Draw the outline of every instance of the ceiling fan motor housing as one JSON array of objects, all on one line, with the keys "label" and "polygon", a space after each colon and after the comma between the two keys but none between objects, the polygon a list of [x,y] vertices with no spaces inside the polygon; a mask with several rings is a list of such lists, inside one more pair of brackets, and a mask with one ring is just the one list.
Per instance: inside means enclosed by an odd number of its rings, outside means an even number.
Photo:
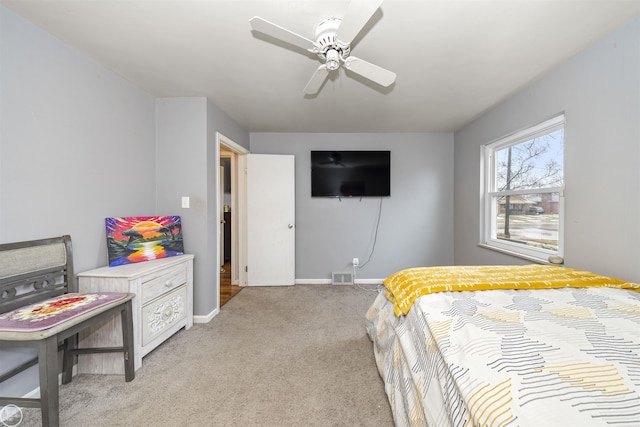
[{"label": "ceiling fan motor housing", "polygon": [[318,45],[319,49],[317,53],[321,58],[327,60],[327,68],[334,70],[338,68],[340,59],[344,60],[350,55],[350,46],[339,43],[335,36],[336,33],[342,21],[340,18],[331,17],[323,20],[317,25],[315,33],[316,43]]}]

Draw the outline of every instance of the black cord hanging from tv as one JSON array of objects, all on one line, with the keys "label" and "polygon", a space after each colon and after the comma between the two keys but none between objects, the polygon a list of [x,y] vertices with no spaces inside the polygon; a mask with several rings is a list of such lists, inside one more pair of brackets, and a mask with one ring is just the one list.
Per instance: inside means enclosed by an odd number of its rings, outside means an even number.
[{"label": "black cord hanging from tv", "polygon": [[381,215],[382,206],[383,198],[381,197],[380,199],[376,224],[374,234],[374,238],[371,250],[366,261],[358,265],[357,268],[360,269],[364,267],[369,263],[374,252],[377,240],[378,234]]}]

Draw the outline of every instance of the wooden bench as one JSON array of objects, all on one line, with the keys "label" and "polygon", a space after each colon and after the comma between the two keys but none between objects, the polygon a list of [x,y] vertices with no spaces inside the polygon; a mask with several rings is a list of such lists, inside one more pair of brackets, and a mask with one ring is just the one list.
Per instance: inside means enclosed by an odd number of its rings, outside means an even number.
[{"label": "wooden bench", "polygon": [[[41,407],[42,426],[59,426],[59,400],[58,377],[60,370],[59,351],[63,351],[62,368],[62,384],[70,383],[72,379],[72,370],[76,355],[88,353],[122,352],[124,356],[125,378],[128,383],[136,377],[134,370],[132,304],[134,294],[109,292],[79,293],[73,270],[71,239],[66,235],[61,237],[14,243],[0,244],[0,350],[8,348],[35,348],[38,356],[27,361],[0,376],[2,382],[32,366],[39,364],[40,398],[0,397],[0,406],[11,404],[21,407]],[[77,332],[118,314],[122,317],[123,346],[102,348],[78,348]]]}]

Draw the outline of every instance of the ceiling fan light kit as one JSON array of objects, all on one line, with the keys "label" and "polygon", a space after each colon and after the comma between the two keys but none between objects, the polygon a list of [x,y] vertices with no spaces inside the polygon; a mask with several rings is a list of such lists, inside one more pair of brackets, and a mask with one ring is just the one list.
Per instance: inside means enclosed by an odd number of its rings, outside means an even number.
[{"label": "ceiling fan light kit", "polygon": [[331,50],[327,51],[326,58],[326,66],[328,70],[333,71],[338,69],[340,64],[341,55],[334,49],[329,49]]},{"label": "ceiling fan light kit", "polygon": [[304,93],[311,96],[318,92],[331,72],[339,69],[342,62],[346,69],[384,87],[388,87],[395,82],[395,73],[351,55],[351,43],[381,5],[383,0],[352,0],[343,19],[334,17],[322,20],[315,28],[315,42],[305,37],[277,25],[257,16],[250,19],[251,29],[313,52],[324,62],[316,70],[305,87]]}]

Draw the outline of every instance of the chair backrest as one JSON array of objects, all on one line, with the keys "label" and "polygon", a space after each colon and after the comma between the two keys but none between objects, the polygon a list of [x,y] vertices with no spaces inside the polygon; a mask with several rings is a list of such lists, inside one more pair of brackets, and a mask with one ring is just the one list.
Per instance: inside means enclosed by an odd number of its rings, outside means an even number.
[{"label": "chair backrest", "polygon": [[0,313],[70,292],[77,292],[77,285],[73,269],[72,249],[70,236],[66,235],[60,237],[13,243],[0,244]]}]

